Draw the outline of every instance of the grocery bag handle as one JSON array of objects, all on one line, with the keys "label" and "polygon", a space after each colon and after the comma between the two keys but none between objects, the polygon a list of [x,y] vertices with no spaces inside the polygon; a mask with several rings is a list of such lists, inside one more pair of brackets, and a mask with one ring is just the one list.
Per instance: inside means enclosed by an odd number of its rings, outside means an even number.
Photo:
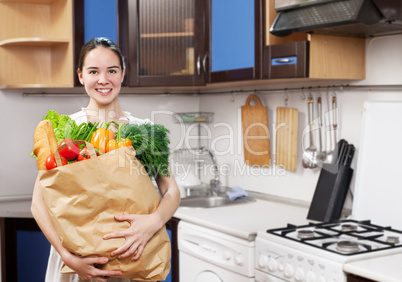
[{"label": "grocery bag handle", "polygon": [[90,143],[82,140],[72,140],[74,141],[70,141],[57,148],[56,152],[55,153],[55,160],[58,167],[62,166],[62,163],[59,151],[71,145],[77,144],[77,145],[81,144],[85,144],[87,146],[89,154],[91,158],[96,158],[97,155],[96,154],[93,144]]}]

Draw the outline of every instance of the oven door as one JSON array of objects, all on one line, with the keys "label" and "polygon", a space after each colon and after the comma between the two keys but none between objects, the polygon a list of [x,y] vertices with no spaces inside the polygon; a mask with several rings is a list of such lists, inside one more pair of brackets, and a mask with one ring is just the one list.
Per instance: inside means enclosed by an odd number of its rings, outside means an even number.
[{"label": "oven door", "polygon": [[258,270],[255,270],[255,282],[280,282],[287,281],[282,279],[281,279],[267,273],[262,272]]}]

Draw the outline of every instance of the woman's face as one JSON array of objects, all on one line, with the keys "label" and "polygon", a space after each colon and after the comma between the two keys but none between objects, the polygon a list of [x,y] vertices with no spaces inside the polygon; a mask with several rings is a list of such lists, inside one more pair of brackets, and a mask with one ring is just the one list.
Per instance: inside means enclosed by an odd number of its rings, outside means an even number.
[{"label": "woman's face", "polygon": [[120,91],[122,82],[124,77],[124,71],[121,67],[118,55],[114,52],[104,47],[99,46],[87,53],[83,64],[82,71],[78,70],[79,80],[84,86],[88,95],[100,105],[108,105],[116,99]]}]

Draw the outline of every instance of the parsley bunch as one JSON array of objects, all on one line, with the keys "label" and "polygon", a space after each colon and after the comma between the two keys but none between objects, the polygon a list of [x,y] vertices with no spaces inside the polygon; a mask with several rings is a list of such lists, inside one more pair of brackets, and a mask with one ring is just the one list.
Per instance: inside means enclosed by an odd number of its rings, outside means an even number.
[{"label": "parsley bunch", "polygon": [[162,176],[169,176],[169,156],[170,152],[169,147],[170,141],[168,137],[169,132],[170,131],[163,126],[158,124],[144,123],[146,124],[125,124],[121,129],[121,138],[127,138],[131,140],[133,146],[136,151],[136,157],[142,164],[151,178],[155,178],[157,175]]}]

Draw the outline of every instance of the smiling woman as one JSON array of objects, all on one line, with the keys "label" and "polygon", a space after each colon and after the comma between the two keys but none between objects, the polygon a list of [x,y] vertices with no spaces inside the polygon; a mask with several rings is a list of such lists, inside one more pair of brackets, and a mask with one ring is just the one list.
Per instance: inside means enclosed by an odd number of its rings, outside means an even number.
[{"label": "smiling woman", "polygon": [[[89,104],[80,111],[69,116],[79,125],[88,122],[106,124],[113,121],[117,124],[139,124],[152,123],[147,119],[143,120],[133,117],[129,112],[123,111],[119,104],[118,97],[125,74],[125,63],[119,47],[112,41],[106,38],[93,38],[85,44],[80,53],[77,72],[80,81],[90,98]],[[74,281],[75,282],[87,280],[96,281],[130,281],[119,277],[126,277],[119,268],[108,270],[97,268],[101,265],[108,263],[109,257],[80,257],[73,254],[64,247],[54,226],[43,198],[41,185],[38,179],[35,184],[31,208],[32,214],[40,227],[52,245],[47,271],[46,282]],[[173,215],[180,203],[180,194],[176,182],[172,176],[162,176],[158,175],[155,179],[162,197],[159,205],[155,211],[149,214],[133,214],[115,215],[115,221],[128,222],[128,229],[119,231],[109,229],[100,240],[105,240],[119,238],[124,238],[124,244],[113,251],[109,256],[134,261],[139,260],[149,240],[164,227],[166,223]],[[59,273],[64,264],[75,272],[74,274]],[[109,129],[118,130],[117,127]]]}]

